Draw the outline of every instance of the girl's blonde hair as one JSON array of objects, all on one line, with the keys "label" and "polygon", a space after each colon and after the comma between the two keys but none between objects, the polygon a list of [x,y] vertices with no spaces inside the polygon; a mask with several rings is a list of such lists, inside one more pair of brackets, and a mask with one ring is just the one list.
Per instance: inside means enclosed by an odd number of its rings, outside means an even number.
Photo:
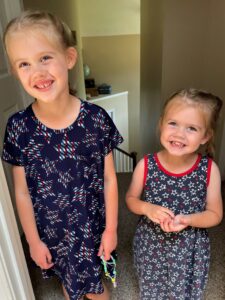
[{"label": "girl's blonde hair", "polygon": [[4,34],[3,39],[5,46],[7,46],[7,36],[12,33],[25,29],[30,28],[35,28],[40,30],[44,30],[49,37],[51,33],[54,33],[54,37],[57,37],[59,42],[62,47],[67,48],[75,45],[75,42],[73,34],[69,27],[59,18],[57,16],[45,11],[34,11],[28,10],[23,12],[17,17],[11,20],[8,24],[5,30]]},{"label": "girl's blonde hair", "polygon": [[171,95],[167,100],[164,105],[163,110],[161,116],[161,120],[163,119],[166,113],[170,103],[173,101],[177,101],[185,103],[189,105],[194,105],[200,109],[205,116],[207,133],[210,137],[207,143],[199,150],[210,157],[214,157],[215,153],[215,146],[214,144],[217,122],[219,118],[219,114],[223,104],[223,101],[219,97],[205,91],[192,88],[188,89],[183,89],[179,90]]}]

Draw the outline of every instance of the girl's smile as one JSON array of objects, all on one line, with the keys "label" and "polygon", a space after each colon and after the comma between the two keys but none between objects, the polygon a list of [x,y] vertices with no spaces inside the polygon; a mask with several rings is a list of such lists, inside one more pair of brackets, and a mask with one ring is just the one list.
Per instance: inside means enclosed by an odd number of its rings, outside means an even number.
[{"label": "girl's smile", "polygon": [[38,82],[37,82],[34,87],[40,91],[46,92],[45,91],[49,90],[49,89],[52,85],[54,82],[53,80],[42,80]]},{"label": "girl's smile", "polygon": [[170,142],[172,147],[179,148],[180,149],[186,146],[185,145],[185,144],[177,142],[172,141]]}]

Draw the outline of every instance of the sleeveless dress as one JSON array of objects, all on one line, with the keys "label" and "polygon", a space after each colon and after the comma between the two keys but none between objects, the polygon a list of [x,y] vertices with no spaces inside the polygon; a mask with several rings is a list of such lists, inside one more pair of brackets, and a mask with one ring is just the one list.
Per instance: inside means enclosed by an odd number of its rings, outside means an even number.
[{"label": "sleeveless dress", "polygon": [[104,157],[123,140],[108,114],[100,107],[85,101],[81,101],[80,112],[75,122],[70,126],[61,130],[56,130],[48,128],[35,117],[31,105],[26,109],[15,114],[9,119],[6,132],[2,159],[14,165],[24,166],[27,183],[32,201],[37,225],[41,240],[48,246],[55,265],[50,269],[42,271],[45,278],[56,275],[60,278],[72,300],[77,300],[87,293],[103,293],[103,288],[101,281],[101,265],[100,258],[96,256],[105,225],[104,186]]},{"label": "sleeveless dress", "polygon": [[[198,300],[202,299],[207,279],[209,266],[210,248],[208,234],[206,229],[189,227],[178,233],[164,233],[158,224],[154,223],[145,216],[141,216],[136,231],[134,239],[134,260],[139,279],[140,295],[140,300]],[[207,186],[209,180],[212,160],[206,157],[199,155],[196,162],[191,169],[184,173],[180,174],[174,174],[169,172],[163,168],[158,159],[157,154],[150,154],[145,157],[145,173],[144,200],[151,203],[166,207],[172,210],[175,215],[180,214],[190,214],[205,211]]]}]

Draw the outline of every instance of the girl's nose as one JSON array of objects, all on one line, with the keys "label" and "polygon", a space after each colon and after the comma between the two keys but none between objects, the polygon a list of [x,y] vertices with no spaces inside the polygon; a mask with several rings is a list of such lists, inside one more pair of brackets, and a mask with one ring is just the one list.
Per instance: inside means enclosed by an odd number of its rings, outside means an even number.
[{"label": "girl's nose", "polygon": [[39,77],[37,78],[43,77],[45,76],[47,71],[46,70],[44,66],[40,64],[35,64],[34,66],[33,64],[32,73],[33,78]]},{"label": "girl's nose", "polygon": [[185,128],[179,127],[177,127],[175,133],[174,131],[174,136],[178,138],[183,139],[185,138]]}]

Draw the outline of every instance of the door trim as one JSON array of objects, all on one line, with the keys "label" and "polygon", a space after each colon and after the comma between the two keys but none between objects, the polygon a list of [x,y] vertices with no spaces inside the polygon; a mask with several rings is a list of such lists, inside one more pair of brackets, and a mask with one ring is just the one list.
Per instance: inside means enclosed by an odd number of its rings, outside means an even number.
[{"label": "door trim", "polygon": [[35,299],[31,282],[27,267],[23,250],[17,225],[8,188],[1,159],[0,161],[0,273],[1,289],[1,298],[7,300],[33,300]]}]

